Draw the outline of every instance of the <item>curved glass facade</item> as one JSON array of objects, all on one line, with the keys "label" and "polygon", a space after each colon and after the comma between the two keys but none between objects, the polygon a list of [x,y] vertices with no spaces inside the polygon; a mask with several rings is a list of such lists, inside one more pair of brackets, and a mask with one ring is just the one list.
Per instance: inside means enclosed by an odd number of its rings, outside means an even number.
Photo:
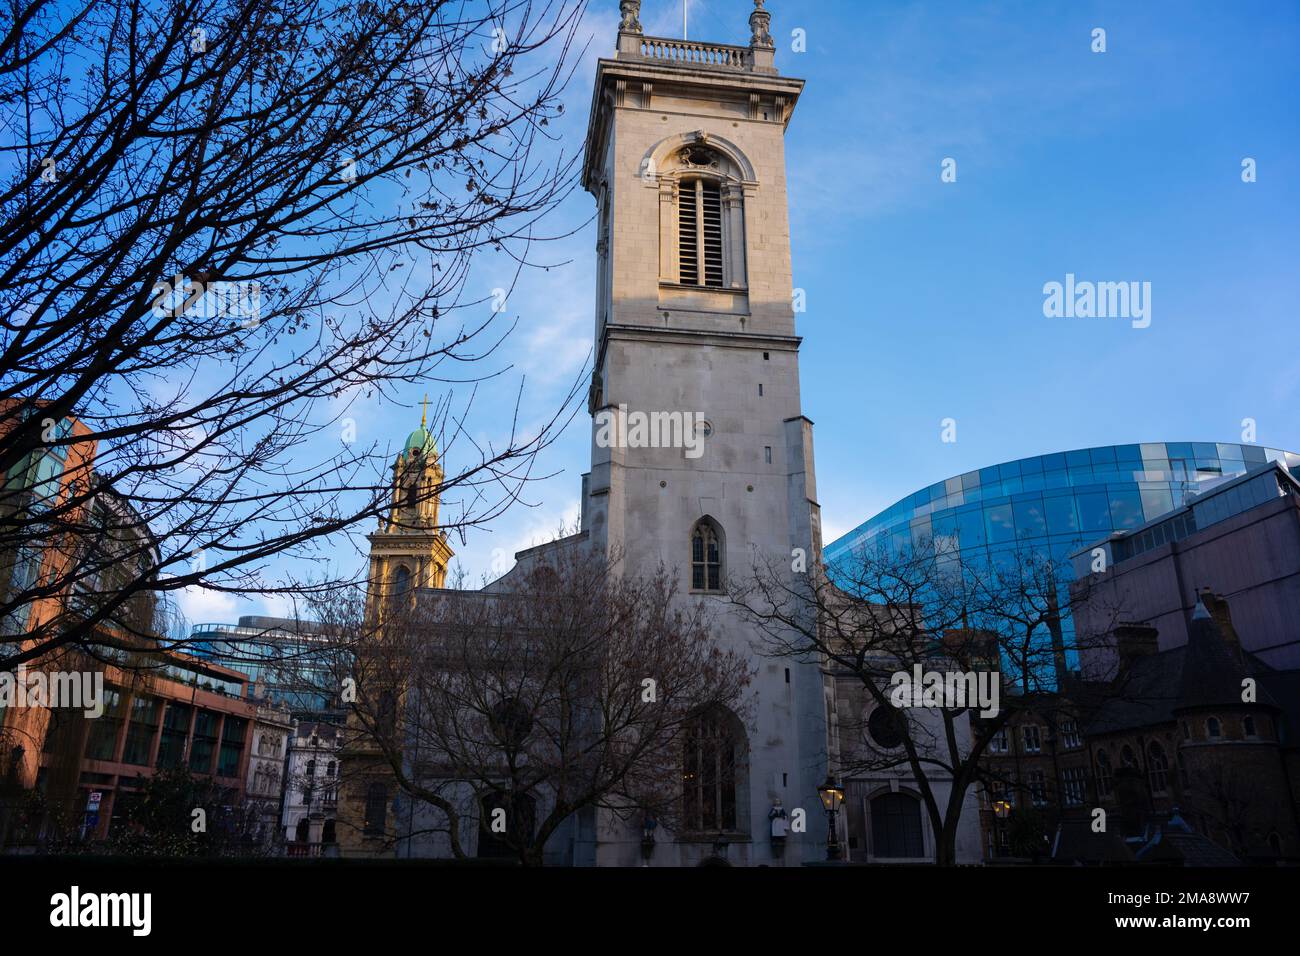
[{"label": "curved glass facade", "polygon": [[925,540],[956,554],[964,567],[976,567],[985,562],[999,563],[1024,546],[1053,559],[1061,569],[1063,584],[1072,574],[1070,554],[1119,530],[1132,529],[1184,505],[1190,496],[1212,483],[1275,459],[1300,474],[1300,455],[1256,445],[1172,442],[1098,447],[1032,457],[983,468],[939,482],[910,495],[825,547],[823,556],[830,569],[861,549],[899,551]]}]

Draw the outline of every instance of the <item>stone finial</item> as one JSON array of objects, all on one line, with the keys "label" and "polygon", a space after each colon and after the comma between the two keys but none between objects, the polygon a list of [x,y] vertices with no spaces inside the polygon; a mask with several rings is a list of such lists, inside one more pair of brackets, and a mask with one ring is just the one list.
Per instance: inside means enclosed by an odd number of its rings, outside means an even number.
[{"label": "stone finial", "polygon": [[640,0],[620,0],[620,12],[622,16],[619,32],[642,34],[642,26],[639,20],[639,15],[641,4]]},{"label": "stone finial", "polygon": [[774,48],[774,43],[770,33],[771,13],[764,9],[764,0],[754,0],[755,8],[749,18],[749,24],[752,32],[751,43],[752,47]]}]

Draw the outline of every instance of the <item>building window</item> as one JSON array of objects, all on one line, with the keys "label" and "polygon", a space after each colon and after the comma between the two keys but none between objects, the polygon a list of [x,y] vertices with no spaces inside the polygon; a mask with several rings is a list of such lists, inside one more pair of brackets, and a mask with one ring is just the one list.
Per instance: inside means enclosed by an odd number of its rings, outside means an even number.
[{"label": "building window", "polygon": [[904,740],[901,722],[905,719],[899,709],[882,705],[874,708],[867,721],[867,730],[874,745],[881,750],[894,750],[901,746]]},{"label": "building window", "polygon": [[1030,724],[1022,727],[1022,735],[1024,750],[1027,753],[1038,753],[1041,749],[1041,743],[1040,730],[1037,725]]},{"label": "building window", "polygon": [[1257,732],[1256,724],[1253,716],[1245,716],[1242,721],[1243,732],[1246,737],[1257,737]]},{"label": "building window", "polygon": [[400,598],[405,596],[408,592],[410,588],[411,576],[410,570],[404,565],[398,565],[395,570],[393,584],[393,592],[395,596]]},{"label": "building window", "polygon": [[114,760],[117,741],[122,722],[121,714],[122,706],[121,691],[110,689],[104,692],[104,715],[92,722],[86,743],[85,756],[90,759],[109,761]]},{"label": "building window", "polygon": [[199,710],[195,716],[193,736],[189,764],[190,770],[202,773],[210,773],[212,769],[213,759],[218,743],[217,733],[220,714],[205,710]]},{"label": "building window", "polygon": [[152,744],[158,728],[161,708],[161,701],[152,698],[136,697],[131,700],[130,719],[122,755],[122,762],[140,766],[148,766],[152,755]]},{"label": "building window", "polygon": [[1098,796],[1104,798],[1110,796],[1113,788],[1113,771],[1110,758],[1107,752],[1102,751],[1097,754],[1096,761],[1096,776]]},{"label": "building window", "polygon": [[731,831],[739,829],[737,792],[745,750],[743,730],[734,714],[722,707],[713,707],[689,721],[684,737],[683,795],[685,825],[688,830],[703,832]]},{"label": "building window", "polygon": [[721,591],[722,562],[721,537],[718,527],[711,519],[704,518],[696,523],[692,532],[691,545],[692,589],[699,591]]},{"label": "building window", "polygon": [[1163,748],[1157,742],[1150,745],[1148,752],[1148,771],[1151,789],[1154,794],[1164,794],[1167,790],[1168,762]]},{"label": "building window", "polygon": [[1070,767],[1063,770],[1064,801],[1067,806],[1081,806],[1086,798],[1085,770],[1081,767]]},{"label": "building window", "polygon": [[1067,719],[1062,722],[1061,727],[1061,736],[1063,745],[1065,749],[1076,749],[1081,746],[1081,742],[1076,721],[1072,719]]},{"label": "building window", "polygon": [[1137,761],[1135,753],[1130,746],[1126,745],[1121,749],[1120,759],[1121,765],[1126,768],[1135,769],[1137,766]]},{"label": "building window", "polygon": [[156,766],[161,770],[181,766],[181,762],[185,756],[185,739],[190,733],[190,708],[185,704],[172,704],[168,703],[162,717],[162,736],[159,742],[159,755]]},{"label": "building window", "polygon": [[878,858],[920,858],[925,856],[920,802],[913,796],[901,792],[881,794],[870,801],[870,807],[874,856]]},{"label": "building window", "polygon": [[381,783],[373,783],[367,789],[365,805],[364,828],[364,836],[381,836],[385,833],[388,805],[388,795],[386,786]]},{"label": "building window", "polygon": [[724,285],[722,208],[721,191],[717,181],[702,179],[682,180],[679,187],[679,282],[686,285],[697,285],[720,288]]},{"label": "building window", "polygon": [[247,724],[247,719],[227,716],[224,722],[217,771],[217,775],[232,778],[238,776],[242,760]]},{"label": "building window", "polygon": [[990,740],[988,748],[990,753],[1007,753],[1009,749],[1008,731],[1005,727],[997,732]]},{"label": "building window", "polygon": [[1209,717],[1206,722],[1207,736],[1211,738],[1220,738],[1222,735],[1222,728],[1220,720],[1215,717]]},{"label": "building window", "polygon": [[1033,770],[1028,775],[1028,788],[1032,803],[1037,807],[1044,807],[1047,802],[1047,790],[1045,774],[1042,770]]},{"label": "building window", "polygon": [[1190,788],[1190,779],[1187,768],[1184,754],[1180,752],[1177,756],[1177,764],[1181,788],[1185,790]]}]

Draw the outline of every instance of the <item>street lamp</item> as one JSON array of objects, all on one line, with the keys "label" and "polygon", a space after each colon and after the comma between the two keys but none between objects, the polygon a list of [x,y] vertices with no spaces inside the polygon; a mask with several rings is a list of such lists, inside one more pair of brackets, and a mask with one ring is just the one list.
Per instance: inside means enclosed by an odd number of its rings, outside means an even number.
[{"label": "street lamp", "polygon": [[829,774],[825,782],[817,788],[822,804],[828,815],[827,861],[838,861],[841,857],[841,848],[838,838],[836,822],[838,810],[844,800],[844,791]]}]

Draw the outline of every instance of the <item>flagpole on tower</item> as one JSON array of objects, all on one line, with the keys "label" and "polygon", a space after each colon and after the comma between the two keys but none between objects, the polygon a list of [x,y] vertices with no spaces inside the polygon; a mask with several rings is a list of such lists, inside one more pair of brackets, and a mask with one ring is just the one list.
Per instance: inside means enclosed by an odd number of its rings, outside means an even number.
[{"label": "flagpole on tower", "polygon": [[682,0],[682,7],[683,39],[684,41],[688,39],[687,34],[687,12],[688,0]]}]

